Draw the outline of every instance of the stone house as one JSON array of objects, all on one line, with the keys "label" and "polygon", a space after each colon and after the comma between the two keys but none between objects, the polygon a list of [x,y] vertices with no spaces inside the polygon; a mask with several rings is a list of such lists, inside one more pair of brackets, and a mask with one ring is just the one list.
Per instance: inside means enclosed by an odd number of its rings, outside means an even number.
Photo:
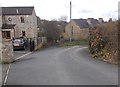
[{"label": "stone house", "polygon": [[2,30],[1,32],[2,24],[2,15],[1,17],[2,12],[2,8],[0,8],[0,63],[2,59]]},{"label": "stone house", "polygon": [[[1,31],[2,23],[2,19],[1,12],[2,14],[1,9],[0,7],[0,64],[2,60],[2,35]],[[2,73],[2,65],[0,65],[0,74],[1,72],[0,77],[0,86],[2,86],[2,76],[3,78]]]},{"label": "stone house", "polygon": [[34,8],[35,7],[2,7],[2,18],[4,26],[6,23],[7,27],[9,24],[9,27],[13,27],[14,24],[14,26],[12,38],[16,38],[23,37],[30,38],[34,39],[35,43],[35,49],[37,49],[37,40],[38,36],[37,29],[37,19],[36,14]]},{"label": "stone house", "polygon": [[65,28],[65,32],[64,39],[67,40],[71,39],[74,40],[84,39],[88,39],[89,33],[89,29],[90,27],[94,27],[95,25],[99,24],[99,21],[97,19],[89,18],[87,19],[73,19],[67,24]]},{"label": "stone house", "polygon": [[35,43],[35,49],[37,49],[37,43],[38,45],[37,41],[38,37],[37,32],[37,20],[35,12],[34,7],[2,7],[1,11],[0,14],[1,12],[0,19],[0,55],[3,63],[9,63],[13,61],[13,48],[12,44],[13,38],[18,38],[22,36],[27,38],[31,38],[34,39]]}]

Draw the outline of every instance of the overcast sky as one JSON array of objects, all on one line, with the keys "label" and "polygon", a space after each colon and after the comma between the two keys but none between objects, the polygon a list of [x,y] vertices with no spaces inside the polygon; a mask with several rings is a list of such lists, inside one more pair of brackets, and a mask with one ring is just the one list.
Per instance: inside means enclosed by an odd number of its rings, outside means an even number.
[{"label": "overcast sky", "polygon": [[[118,17],[118,1],[120,1],[120,0],[71,0],[72,2],[72,19],[87,18],[104,18],[104,20],[109,20],[107,19],[112,18],[117,19]],[[68,22],[70,18],[69,19],[70,15],[69,17],[70,9],[69,11],[70,5],[70,0],[0,0],[0,6],[5,6],[3,7],[10,6],[34,6],[35,8],[36,14],[42,19],[48,19],[46,20],[57,19],[61,17],[59,16],[67,16],[68,18]]]}]

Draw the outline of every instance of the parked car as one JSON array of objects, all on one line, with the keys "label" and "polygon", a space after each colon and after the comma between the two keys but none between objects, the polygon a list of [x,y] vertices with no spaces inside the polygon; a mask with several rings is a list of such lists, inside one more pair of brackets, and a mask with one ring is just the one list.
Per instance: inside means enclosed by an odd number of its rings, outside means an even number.
[{"label": "parked car", "polygon": [[13,48],[14,50],[19,49],[23,49],[24,51],[26,47],[26,43],[24,39],[14,39],[13,42]]}]

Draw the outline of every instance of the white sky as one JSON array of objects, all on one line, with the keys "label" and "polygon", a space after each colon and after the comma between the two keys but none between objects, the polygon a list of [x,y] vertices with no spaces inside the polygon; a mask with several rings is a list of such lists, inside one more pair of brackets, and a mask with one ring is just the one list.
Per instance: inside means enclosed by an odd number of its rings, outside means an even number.
[{"label": "white sky", "polygon": [[[87,18],[104,18],[104,20],[109,20],[107,19],[112,18],[117,19],[118,17],[118,1],[120,1],[120,0],[71,0],[72,2],[72,19]],[[70,5],[70,0],[0,0],[0,6],[5,6],[3,7],[10,6],[34,6],[35,8],[36,13],[41,19],[45,19],[49,20],[53,19],[57,19],[64,15],[68,17],[68,21],[69,20],[69,16],[70,10],[69,11]]]}]

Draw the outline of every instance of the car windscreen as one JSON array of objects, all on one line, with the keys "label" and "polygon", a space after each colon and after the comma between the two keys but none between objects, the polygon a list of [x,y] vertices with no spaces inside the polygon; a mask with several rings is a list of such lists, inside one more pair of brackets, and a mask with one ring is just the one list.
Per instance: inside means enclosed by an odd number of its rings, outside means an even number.
[{"label": "car windscreen", "polygon": [[14,40],[13,42],[18,44],[23,42],[21,41],[23,40]]}]

